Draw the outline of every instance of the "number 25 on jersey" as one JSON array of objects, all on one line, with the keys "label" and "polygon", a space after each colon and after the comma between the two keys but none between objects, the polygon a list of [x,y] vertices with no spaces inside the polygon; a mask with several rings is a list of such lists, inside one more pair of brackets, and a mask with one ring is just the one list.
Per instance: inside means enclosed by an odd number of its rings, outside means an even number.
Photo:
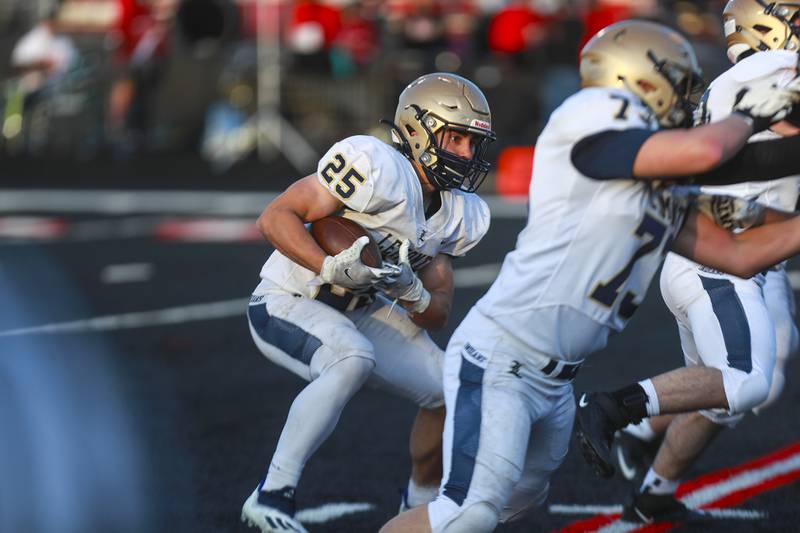
[{"label": "number 25 on jersey", "polygon": [[337,182],[333,189],[342,199],[346,199],[352,196],[358,186],[366,180],[352,165],[349,168],[344,158],[341,154],[336,154],[333,158],[320,172],[320,174],[330,186],[335,180]]}]

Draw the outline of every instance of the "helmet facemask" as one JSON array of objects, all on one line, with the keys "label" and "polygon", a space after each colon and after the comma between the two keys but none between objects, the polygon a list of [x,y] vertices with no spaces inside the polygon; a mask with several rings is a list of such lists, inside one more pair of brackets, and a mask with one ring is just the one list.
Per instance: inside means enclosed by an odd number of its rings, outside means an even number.
[{"label": "helmet facemask", "polygon": [[723,15],[728,55],[729,59],[734,63],[755,52],[781,49],[800,52],[800,2],[767,2],[763,0],[753,0],[742,2],[732,0],[726,5]]},{"label": "helmet facemask", "polygon": [[693,113],[704,91],[706,84],[699,74],[684,66],[669,60],[661,60],[649,49],[646,56],[653,62],[655,70],[672,86],[674,102],[664,116],[659,120],[664,127],[691,127]]},{"label": "helmet facemask", "polygon": [[[420,77],[409,85],[400,95],[394,121],[385,121],[392,129],[393,140],[398,148],[408,159],[421,167],[428,182],[439,190],[456,189],[466,192],[475,192],[483,182],[491,165],[484,158],[489,144],[496,138],[491,128],[491,114],[485,97],[478,87],[468,80],[451,73],[434,73]],[[445,148],[444,134],[449,130],[470,136],[471,157],[464,157],[451,152]]]},{"label": "helmet facemask", "polygon": [[[489,144],[496,139],[494,132],[458,124],[453,124],[430,112],[413,105],[416,112],[416,117],[419,125],[428,139],[428,148],[419,156],[419,162],[422,166],[429,181],[440,190],[449,189],[457,189],[467,192],[475,192],[483,182],[490,168],[490,163],[484,159]],[[472,155],[469,159],[455,154],[440,146],[440,133],[443,140],[447,130],[452,130],[468,135],[473,139],[477,140],[472,147]],[[421,133],[409,131],[409,135],[415,136]]]}]

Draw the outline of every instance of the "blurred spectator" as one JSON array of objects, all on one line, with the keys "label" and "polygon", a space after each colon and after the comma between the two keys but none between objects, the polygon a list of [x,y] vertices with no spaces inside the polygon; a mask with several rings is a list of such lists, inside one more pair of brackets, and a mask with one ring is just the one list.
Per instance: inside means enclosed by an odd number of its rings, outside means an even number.
[{"label": "blurred spectator", "polygon": [[340,11],[336,8],[317,0],[298,0],[291,14],[287,36],[288,44],[294,55],[294,63],[296,67],[327,72],[330,70],[329,51],[339,33],[342,24]]},{"label": "blurred spectator", "polygon": [[155,93],[161,81],[168,47],[169,23],[177,6],[177,0],[117,0],[120,13],[115,30],[117,40],[116,75],[110,91],[107,120],[108,134],[118,155],[130,154],[147,145],[150,141]]},{"label": "blurred spectator", "polygon": [[57,8],[53,8],[48,15],[20,38],[12,49],[10,63],[15,75],[5,86],[2,125],[3,144],[8,153],[26,152],[38,153],[45,149],[50,140],[51,134],[49,123],[53,99],[67,83],[69,71],[78,63],[79,55],[71,39],[59,33],[57,27]]},{"label": "blurred spectator", "polygon": [[351,75],[368,65],[377,54],[379,46],[379,39],[378,30],[374,22],[365,11],[360,2],[352,1],[343,7],[341,14],[341,27],[333,43],[331,58],[334,76],[343,77]]},{"label": "blurred spectator", "polygon": [[[472,0],[452,0],[444,4],[444,15],[445,35],[448,52],[454,55],[459,63],[468,63],[472,61],[475,47],[474,39],[478,24],[478,11]],[[458,70],[458,64],[456,64],[452,70]]]},{"label": "blurred spectator", "polygon": [[514,0],[497,12],[490,22],[488,33],[489,46],[491,51],[520,57],[527,51],[545,40],[549,18],[540,14],[525,0]]},{"label": "blurred spectator", "polygon": [[540,104],[540,128],[544,127],[545,122],[554,110],[563,102],[565,98],[578,91],[580,87],[580,79],[578,70],[579,44],[578,36],[583,35],[583,24],[573,10],[563,9],[555,18],[549,29],[547,41],[543,45],[543,62],[545,66],[540,77],[541,83],[539,87],[538,99]]},{"label": "blurred spectator", "polygon": [[57,33],[56,22],[57,9],[53,9],[49,16],[40,22],[18,40],[11,54],[11,66],[22,76],[22,83],[27,91],[34,92],[49,83],[53,83],[67,71],[78,55],[72,40],[68,37]]},{"label": "blurred spectator", "polygon": [[434,51],[443,47],[445,43],[445,29],[441,4],[436,0],[415,0],[403,2],[393,2],[392,8],[401,21],[403,45],[408,48]]}]

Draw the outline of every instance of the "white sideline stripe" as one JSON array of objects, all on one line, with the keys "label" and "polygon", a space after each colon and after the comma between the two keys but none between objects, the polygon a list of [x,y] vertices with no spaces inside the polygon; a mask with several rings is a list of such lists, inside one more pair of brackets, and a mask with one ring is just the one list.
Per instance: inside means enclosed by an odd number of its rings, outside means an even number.
[{"label": "white sideline stripe", "polygon": [[[681,501],[690,508],[697,508],[741,490],[756,486],[772,478],[800,469],[800,452],[784,459],[759,467],[745,471],[732,477],[699,488],[683,497]],[[766,515],[758,511],[735,509],[706,509],[705,511],[717,518],[753,520],[762,518]],[[594,531],[597,533],[624,533],[641,528],[644,524],[631,524],[618,520]]]},{"label": "white sideline stripe", "polygon": [[0,237],[15,239],[50,239],[58,237],[63,231],[63,225],[59,219],[51,217],[27,216],[9,216],[0,218]]},{"label": "white sideline stripe", "polygon": [[712,502],[730,494],[759,484],[769,479],[800,469],[800,452],[787,458],[756,469],[745,471],[732,477],[695,490],[682,498],[683,503],[690,507],[698,507]]},{"label": "white sideline stripe", "polygon": [[[0,213],[38,212],[43,213],[95,213],[120,215],[153,213],[170,214],[190,214],[256,216],[260,214],[265,206],[277,195],[273,192],[254,191],[244,192],[222,191],[148,190],[58,190],[0,189]],[[483,199],[488,203],[493,217],[514,219],[527,218],[527,197],[508,199],[494,195],[481,195]]]},{"label": "white sideline stripe", "polygon": [[[712,510],[704,510],[716,518],[727,520],[737,519],[744,520],[757,520],[766,518],[767,514],[759,511],[734,509],[714,509]],[[647,527],[648,524],[638,523],[632,523],[618,520],[596,530],[595,533],[625,533]]]},{"label": "white sideline stripe", "polygon": [[[548,507],[551,514],[574,515],[593,515],[598,514],[605,515],[618,514],[622,512],[623,508],[621,505],[580,505],[558,504],[553,504]],[[767,513],[755,510],[739,509],[729,509],[708,509],[704,511],[718,518],[732,519],[753,520],[765,518]]]},{"label": "white sideline stripe", "polygon": [[332,503],[323,505],[318,507],[300,510],[296,513],[295,518],[303,524],[319,524],[334,520],[350,514],[360,513],[374,510],[376,506],[370,503]]},{"label": "white sideline stripe", "polygon": [[[90,331],[109,331],[123,329],[128,329],[224,318],[244,315],[249,297],[214,302],[173,307],[165,309],[103,316],[86,319],[13,329],[0,332],[0,337],[4,337],[33,334],[71,333]],[[472,267],[466,267],[455,270],[455,287],[476,287],[488,285],[493,281],[499,268],[499,263]]]}]

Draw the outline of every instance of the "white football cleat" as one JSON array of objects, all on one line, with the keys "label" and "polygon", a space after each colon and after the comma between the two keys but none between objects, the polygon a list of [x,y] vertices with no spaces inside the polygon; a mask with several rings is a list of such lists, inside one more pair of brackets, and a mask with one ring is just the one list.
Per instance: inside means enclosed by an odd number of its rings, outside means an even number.
[{"label": "white football cleat", "polygon": [[279,509],[265,505],[259,502],[259,489],[257,489],[248,497],[243,506],[241,516],[241,520],[251,527],[258,527],[262,533],[308,533],[301,523]]}]

